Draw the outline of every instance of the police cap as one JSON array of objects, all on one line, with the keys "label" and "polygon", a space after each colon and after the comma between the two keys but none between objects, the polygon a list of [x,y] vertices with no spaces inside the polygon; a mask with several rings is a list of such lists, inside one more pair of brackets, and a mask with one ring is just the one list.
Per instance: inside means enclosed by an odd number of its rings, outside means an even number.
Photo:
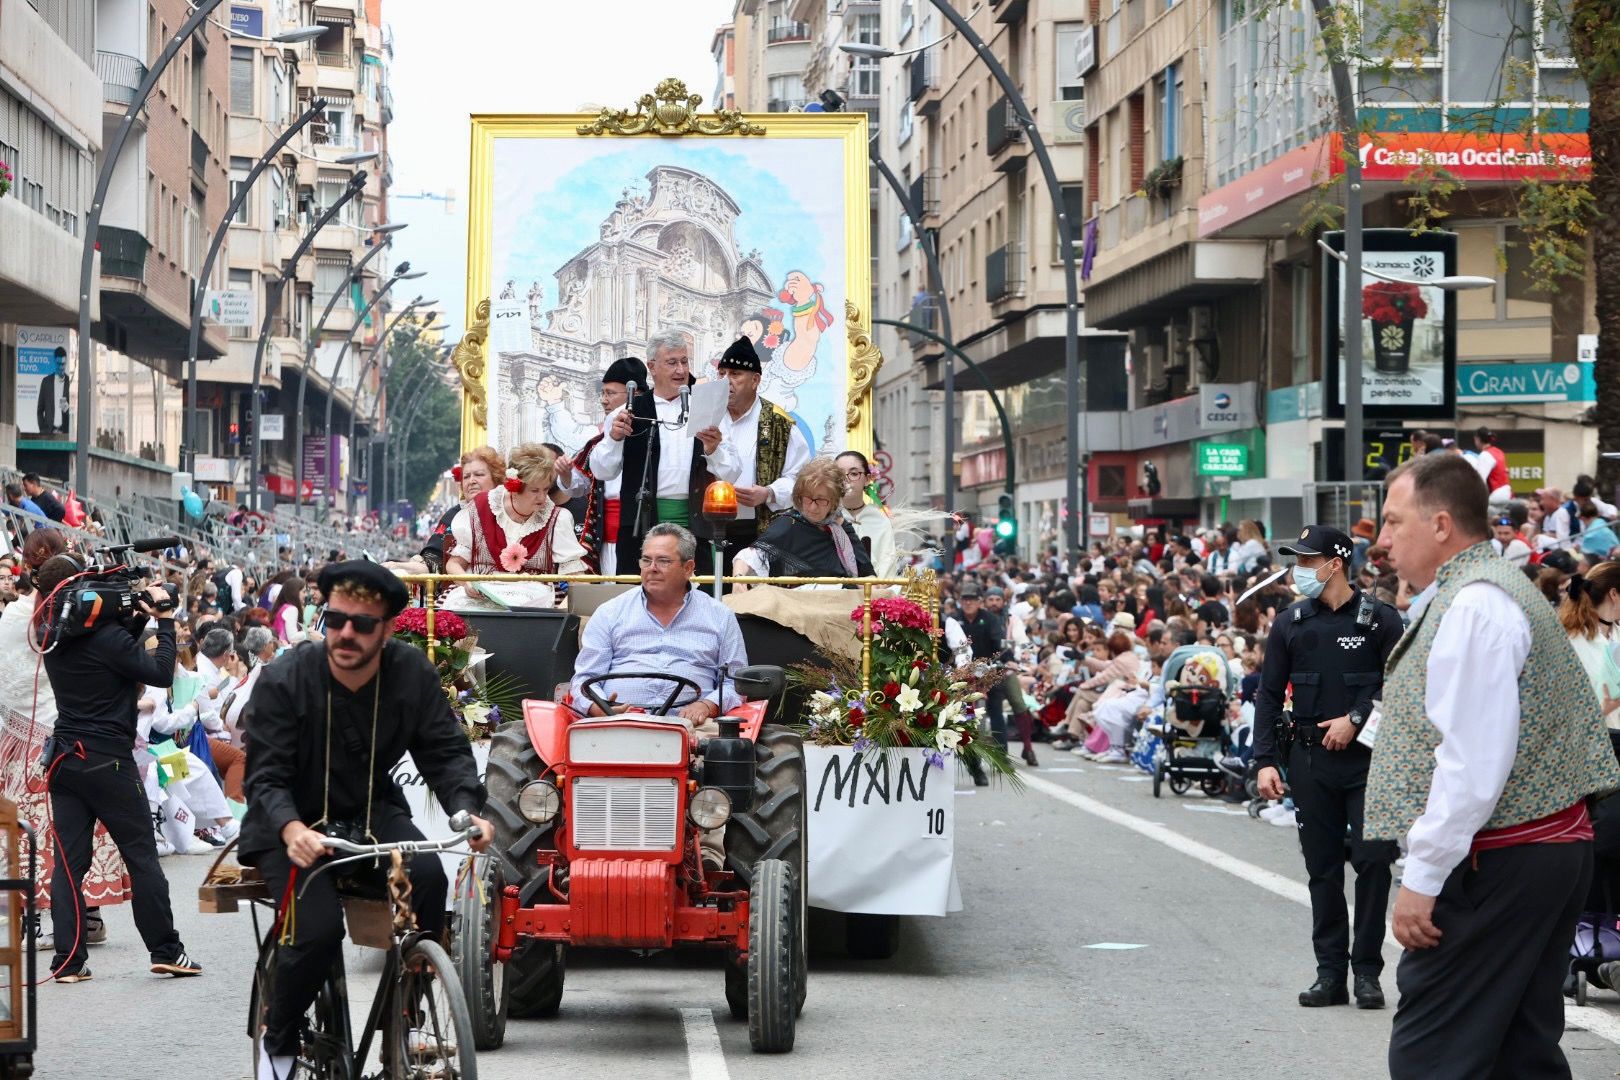
[{"label": "police cap", "polygon": [[1300,532],[1299,540],[1278,546],[1279,554],[1290,556],[1314,556],[1335,557],[1349,561],[1354,552],[1354,547],[1349,537],[1340,530],[1325,525],[1310,525]]}]

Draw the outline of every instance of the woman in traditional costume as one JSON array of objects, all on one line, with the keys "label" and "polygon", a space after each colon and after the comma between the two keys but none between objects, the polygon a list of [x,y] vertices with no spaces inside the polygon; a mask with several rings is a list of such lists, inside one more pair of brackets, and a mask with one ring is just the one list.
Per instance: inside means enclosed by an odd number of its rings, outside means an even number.
[{"label": "woman in traditional costume", "polygon": [[[583,547],[576,536],[572,514],[551,499],[556,477],[556,455],[538,443],[527,443],[512,451],[502,484],[478,493],[452,521],[445,571],[450,574],[581,574],[587,572]],[[451,592],[444,606],[463,610],[505,606],[548,607],[554,604],[554,593],[548,582],[525,586],[485,583]]]},{"label": "woman in traditional costume", "polygon": [[871,560],[851,525],[842,516],[840,506],[847,490],[843,470],[832,459],[818,458],[805,465],[797,475],[792,492],[793,510],[774,518],[754,544],[738,552],[733,563],[736,576],[787,577],[875,577]]}]

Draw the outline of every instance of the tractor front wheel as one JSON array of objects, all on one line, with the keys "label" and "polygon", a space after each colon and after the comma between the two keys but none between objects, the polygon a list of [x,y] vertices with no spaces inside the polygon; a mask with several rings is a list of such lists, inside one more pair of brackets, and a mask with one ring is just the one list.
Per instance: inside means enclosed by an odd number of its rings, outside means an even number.
[{"label": "tractor front wheel", "polygon": [[503,1045],[510,998],[505,964],[494,962],[493,944],[498,928],[499,904],[505,877],[494,859],[469,859],[458,876],[454,904],[455,913],[451,955],[465,994],[476,1050],[484,1051],[496,1049]]},{"label": "tractor front wheel", "polygon": [[781,859],[768,859],[755,864],[750,891],[749,928],[749,952],[747,964],[747,1001],[750,1044],[757,1053],[780,1053],[792,1050],[796,1032],[799,951],[798,934],[800,907],[797,885],[791,866]]}]

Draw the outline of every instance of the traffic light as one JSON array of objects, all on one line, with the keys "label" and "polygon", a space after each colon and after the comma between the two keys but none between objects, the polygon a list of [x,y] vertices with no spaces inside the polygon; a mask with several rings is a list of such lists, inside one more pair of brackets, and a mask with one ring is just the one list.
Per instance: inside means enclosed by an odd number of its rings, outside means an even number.
[{"label": "traffic light", "polygon": [[995,549],[996,553],[1003,556],[1015,554],[1018,525],[1014,511],[1013,496],[1006,492],[999,496],[998,518],[995,528],[996,539]]}]

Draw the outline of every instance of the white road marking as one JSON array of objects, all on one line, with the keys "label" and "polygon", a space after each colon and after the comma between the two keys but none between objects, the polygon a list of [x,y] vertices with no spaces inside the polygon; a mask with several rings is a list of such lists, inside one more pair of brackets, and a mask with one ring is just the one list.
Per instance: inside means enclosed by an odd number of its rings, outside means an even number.
[{"label": "white road marking", "polygon": [[1209,804],[1181,803],[1183,809],[1192,812],[1211,813],[1245,817],[1249,816],[1247,810],[1234,807]]},{"label": "white road marking", "polygon": [[[1057,784],[1026,774],[1024,780],[1029,787],[1084,812],[1127,829],[1292,902],[1308,908],[1310,903],[1308,889],[1301,883],[1179,834],[1162,824],[1149,821]],[[1565,1025],[1584,1030],[1620,1046],[1620,1018],[1600,1009],[1566,1004],[1564,1013]],[[1385,946],[1398,954],[1403,950],[1390,932],[1386,932]]]},{"label": "white road marking", "polygon": [[1085,770],[1077,766],[1075,767],[1047,767],[1042,771],[1046,773],[1079,773]]},{"label": "white road marking", "polygon": [[1086,949],[1112,951],[1125,951],[1148,947],[1144,944],[1111,942],[1101,942],[1083,946]]},{"label": "white road marking", "polygon": [[1149,776],[1138,773],[1137,774],[1117,775],[1114,779],[1124,782],[1147,782],[1153,779]]},{"label": "white road marking", "polygon": [[729,1080],[729,1075],[711,1009],[697,1008],[684,1008],[680,1010],[687,1051],[691,1080]]}]

